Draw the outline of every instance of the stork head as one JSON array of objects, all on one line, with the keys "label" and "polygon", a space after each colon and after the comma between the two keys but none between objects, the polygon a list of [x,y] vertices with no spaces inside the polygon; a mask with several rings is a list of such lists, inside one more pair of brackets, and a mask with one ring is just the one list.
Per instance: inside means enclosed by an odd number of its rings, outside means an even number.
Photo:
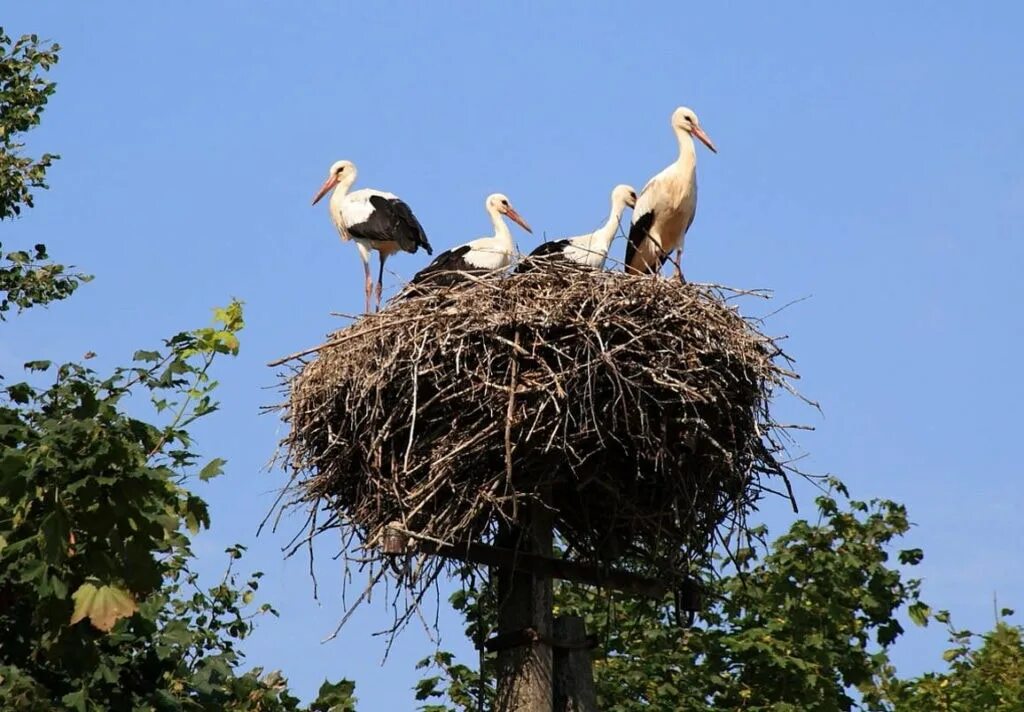
[{"label": "stork head", "polygon": [[488,212],[504,215],[515,222],[528,232],[532,234],[532,230],[526,222],[517,212],[512,206],[506,195],[496,193],[488,196],[485,204]]},{"label": "stork head", "polygon": [[355,180],[357,171],[355,166],[351,161],[345,160],[340,160],[333,163],[329,169],[328,176],[312,200],[313,206],[326,195],[333,188],[343,181],[350,186]]},{"label": "stork head", "polygon": [[623,205],[631,208],[635,207],[637,200],[637,193],[631,185],[621,184],[615,187],[612,192],[612,203],[615,205]]},{"label": "stork head", "polygon": [[679,107],[672,113],[672,124],[673,128],[677,133],[681,132],[685,132],[697,137],[701,141],[713,152],[718,152],[710,138],[701,127],[697,116],[693,110],[687,107]]}]

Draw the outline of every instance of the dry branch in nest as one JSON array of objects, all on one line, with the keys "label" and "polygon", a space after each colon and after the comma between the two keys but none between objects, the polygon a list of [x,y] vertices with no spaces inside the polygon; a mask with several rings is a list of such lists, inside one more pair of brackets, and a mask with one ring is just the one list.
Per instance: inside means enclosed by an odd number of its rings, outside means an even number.
[{"label": "dry branch in nest", "polygon": [[[642,571],[668,581],[705,559],[718,529],[739,524],[764,491],[763,477],[784,474],[779,428],[768,411],[772,393],[795,377],[781,349],[732,306],[721,289],[623,273],[553,268],[484,279],[394,301],[384,312],[366,316],[334,334],[309,360],[293,359],[285,416],[291,427],[285,443],[293,476],[290,502],[329,516],[312,529],[337,527],[363,547],[362,562],[387,560],[378,550],[387,527],[395,521],[423,540],[458,546],[491,539],[499,523],[516,519],[528,504],[542,502],[551,507],[556,535],[569,559],[607,565],[624,556]],[[445,567],[444,559],[421,557],[417,565],[390,570],[417,601]]]}]

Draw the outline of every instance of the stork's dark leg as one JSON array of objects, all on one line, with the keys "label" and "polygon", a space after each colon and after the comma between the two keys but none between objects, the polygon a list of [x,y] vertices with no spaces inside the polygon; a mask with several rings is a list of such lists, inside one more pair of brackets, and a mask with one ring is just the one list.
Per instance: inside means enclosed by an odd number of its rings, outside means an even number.
[{"label": "stork's dark leg", "polygon": [[654,259],[646,271],[648,274],[661,275],[664,267],[665,263],[671,261],[672,257],[671,252],[664,249],[660,238],[656,239],[652,236],[650,237],[654,251]]},{"label": "stork's dark leg", "polygon": [[660,261],[658,271],[663,267],[665,262],[670,261],[673,265],[672,276],[676,278],[682,283],[686,282],[683,276],[681,265],[682,253],[682,248],[678,248],[672,253],[666,252],[659,248]]},{"label": "stork's dark leg", "polygon": [[682,251],[680,248],[675,251],[675,275],[681,283],[685,283],[681,267]]},{"label": "stork's dark leg", "polygon": [[386,257],[383,253],[379,253],[379,270],[376,288],[376,311],[380,312],[380,307],[382,295],[382,284],[383,274]]},{"label": "stork's dark leg", "polygon": [[365,298],[364,313],[370,313],[371,303],[371,295],[373,287],[369,261],[368,257],[364,262],[364,290]]}]

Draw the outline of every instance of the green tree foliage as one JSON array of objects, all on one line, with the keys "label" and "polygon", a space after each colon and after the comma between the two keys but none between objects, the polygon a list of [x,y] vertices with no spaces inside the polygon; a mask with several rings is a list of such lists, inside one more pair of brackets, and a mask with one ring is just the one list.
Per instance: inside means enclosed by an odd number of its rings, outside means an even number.
[{"label": "green tree foliage", "polygon": [[[46,153],[37,161],[21,155],[20,135],[38,125],[43,109],[57,86],[42,75],[58,61],[59,46],[41,43],[36,35],[27,35],[13,41],[0,26],[0,220],[19,215],[23,207],[33,207],[32,188],[45,188],[45,171],[58,156]],[[49,262],[45,245],[35,245],[32,251],[18,250],[5,253],[0,243],[0,321],[11,308],[24,309],[62,299],[70,295],[89,276],[65,272],[65,266]]]},{"label": "green tree foliage", "polygon": [[[842,485],[834,480],[832,494],[817,498],[818,521],[799,520],[768,547],[749,547],[728,563],[732,573],[707,580],[707,607],[693,627],[678,627],[670,601],[619,599],[574,585],[556,584],[556,613],[580,614],[598,641],[594,669],[600,709],[610,712],[745,710],[771,712],[863,710],[882,712],[1018,712],[1024,709],[1024,629],[999,621],[993,631],[983,635],[948,627],[953,646],[942,655],[950,670],[900,680],[888,656],[904,629],[898,620],[903,612],[918,626],[934,621],[949,625],[949,612],[933,612],[920,598],[920,580],[903,576],[901,569],[918,565],[924,556],[919,549],[898,549],[896,543],[910,528],[904,506],[887,500],[851,501]],[[421,712],[474,712],[482,695],[487,710],[493,702],[494,657],[485,657],[483,682],[477,670],[456,661],[450,653],[439,651],[418,664],[427,672],[415,689]],[[450,598],[454,608],[465,616],[467,636],[476,641],[493,630],[496,601],[489,587],[470,582]]]},{"label": "green tree foliage", "polygon": [[25,35],[14,41],[0,26],[0,220],[19,215],[23,206],[33,207],[32,189],[45,187],[46,170],[58,156],[46,153],[36,160],[21,154],[25,144],[20,142],[20,135],[39,124],[42,111],[55,89],[55,83],[46,79],[42,73],[50,69],[58,60],[59,45],[40,42],[36,35]]},{"label": "green tree foliage", "polygon": [[[894,541],[909,529],[905,508],[891,501],[849,501],[841,484],[834,482],[835,494],[817,498],[819,521],[799,520],[764,552],[753,547],[739,551],[739,570],[706,580],[707,605],[696,625],[682,629],[676,623],[671,601],[613,600],[590,588],[562,584],[556,587],[556,613],[580,614],[601,643],[595,653],[595,675],[601,709],[610,712],[737,709],[765,711],[884,709],[876,684],[885,673],[889,649],[903,630],[896,616],[903,609],[922,622],[929,610],[919,599],[919,580],[904,578],[898,565],[915,566],[923,557],[918,549],[894,551]],[[421,681],[418,698],[428,702],[423,711],[472,710],[479,691],[476,672],[440,654],[423,662],[437,673]],[[455,594],[452,603],[466,615],[473,636],[478,625],[490,626],[493,604],[486,590],[473,589]],[[485,699],[494,694],[489,686],[484,689]]]},{"label": "green tree foliage", "polygon": [[[223,459],[203,460],[195,450],[189,427],[217,410],[211,373],[215,361],[237,353],[244,323],[241,303],[234,302],[216,312],[212,326],[176,334],[154,350],[137,351],[131,364],[103,375],[80,363],[28,362],[24,380],[3,385],[0,399],[0,710],[234,710],[343,712],[354,710],[353,686],[350,682],[325,683],[316,702],[303,709],[280,673],[255,669],[241,674],[239,643],[250,634],[257,616],[275,611],[254,601],[262,574],[240,577],[233,568],[245,547],[229,547],[227,572],[217,585],[204,589],[192,568],[191,537],[210,525],[206,503],[186,486],[222,473]],[[35,74],[55,63],[57,46],[41,47],[34,35],[14,42],[0,32],[0,217],[9,217],[32,205],[30,188],[42,187],[49,154],[36,162],[18,156],[14,136],[38,123],[39,113],[55,86]],[[0,314],[68,298],[84,278],[49,262],[44,246],[8,253],[0,267]],[[150,421],[125,412],[125,402],[146,393],[153,407]]]},{"label": "green tree foliage", "polygon": [[[993,630],[982,635],[949,627],[951,647],[942,656],[950,667],[945,673],[929,673],[907,681],[898,680],[893,669],[882,685],[882,691],[893,712],[972,712],[978,710],[989,712],[1018,712],[1024,709],[1024,629],[1007,624],[1001,617],[1012,614],[1012,610],[1004,609]],[[949,613],[941,610],[934,618],[949,625]]]},{"label": "green tree foliage", "polygon": [[[604,642],[596,665],[599,694],[605,710],[619,712],[670,708],[673,703],[692,710],[734,709],[757,710],[852,710],[858,705],[854,690],[871,690],[887,659],[886,652],[903,631],[896,614],[905,607],[918,616],[926,608],[919,600],[919,580],[904,578],[892,560],[891,543],[910,528],[904,507],[890,501],[859,502],[823,495],[817,499],[819,522],[799,520],[761,555],[752,548],[739,551],[740,571],[707,583],[709,604],[699,625],[683,629],[673,627],[667,606],[641,602],[613,606],[610,612],[591,592],[565,589],[562,606],[581,615]],[[922,560],[919,550],[905,550],[897,553],[898,562],[912,566]],[[846,494],[835,482],[838,497]]]},{"label": "green tree foliage", "polygon": [[91,276],[75,273],[69,273],[63,265],[49,261],[45,245],[36,244],[31,252],[24,250],[17,250],[4,254],[2,243],[0,243],[0,322],[6,319],[5,313],[16,307],[19,311],[35,306],[65,299],[73,293],[81,283],[91,280]]},{"label": "green tree foliage", "polygon": [[[237,301],[217,313],[214,326],[175,335],[158,350],[136,352],[134,364],[104,377],[79,364],[54,365],[40,360],[25,365],[41,379],[52,373],[45,386],[24,381],[8,385],[0,396],[0,627],[5,631],[0,647],[4,695],[23,695],[45,706],[89,710],[149,708],[218,710],[260,699],[259,709],[298,709],[280,676],[236,675],[239,642],[251,632],[254,615],[273,612],[267,605],[251,610],[260,575],[256,573],[241,583],[230,568],[222,583],[204,591],[191,568],[190,536],[210,525],[205,503],[186,488],[188,478],[214,476],[224,464],[219,459],[203,463],[194,449],[187,426],[216,410],[210,370],[216,358],[236,353],[243,320]],[[159,425],[125,414],[123,402],[137,390],[149,392]],[[241,546],[228,551],[232,560],[242,557]]]}]

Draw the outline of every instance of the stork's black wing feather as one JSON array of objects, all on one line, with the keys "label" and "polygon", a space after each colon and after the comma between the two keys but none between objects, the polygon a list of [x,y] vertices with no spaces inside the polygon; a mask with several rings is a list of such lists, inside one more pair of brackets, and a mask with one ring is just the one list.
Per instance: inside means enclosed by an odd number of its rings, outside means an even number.
[{"label": "stork's black wing feather", "polygon": [[[625,264],[628,270],[633,267],[632,262],[640,246],[644,240],[649,238],[649,233],[654,221],[654,212],[652,211],[641,216],[631,225],[625,257]],[[667,256],[662,254],[662,259],[660,264],[663,264]],[[655,271],[649,265],[646,272],[651,272]]]},{"label": "stork's black wing feather", "polygon": [[424,230],[406,203],[396,198],[389,198],[379,195],[370,195],[369,202],[374,209],[365,221],[349,227],[348,232],[354,237],[374,241],[395,241],[403,251],[414,253],[421,246],[428,254],[432,254],[432,250]]},{"label": "stork's black wing feather", "polygon": [[529,254],[530,257],[552,256],[558,254],[563,254],[566,249],[572,243],[567,239],[562,240],[548,241],[540,245]]},{"label": "stork's black wing feather", "polygon": [[525,259],[520,262],[515,271],[519,273],[527,272],[540,266],[540,263],[561,262],[566,260],[565,251],[572,243],[567,239],[544,242],[533,250]]},{"label": "stork's black wing feather", "polygon": [[444,283],[458,279],[457,272],[471,272],[480,270],[473,270],[465,260],[465,256],[471,249],[469,245],[463,245],[441,253],[425,268],[419,272],[410,280],[410,284],[420,284],[425,282],[436,283]]},{"label": "stork's black wing feather", "polygon": [[400,200],[388,200],[380,196],[371,196],[370,203],[375,207],[384,202],[390,203],[395,221],[399,224],[398,232],[409,236],[414,244],[411,249],[402,244],[403,249],[409,252],[414,252],[418,247],[422,247],[428,255],[432,255],[432,250],[425,231],[407,204]]}]

